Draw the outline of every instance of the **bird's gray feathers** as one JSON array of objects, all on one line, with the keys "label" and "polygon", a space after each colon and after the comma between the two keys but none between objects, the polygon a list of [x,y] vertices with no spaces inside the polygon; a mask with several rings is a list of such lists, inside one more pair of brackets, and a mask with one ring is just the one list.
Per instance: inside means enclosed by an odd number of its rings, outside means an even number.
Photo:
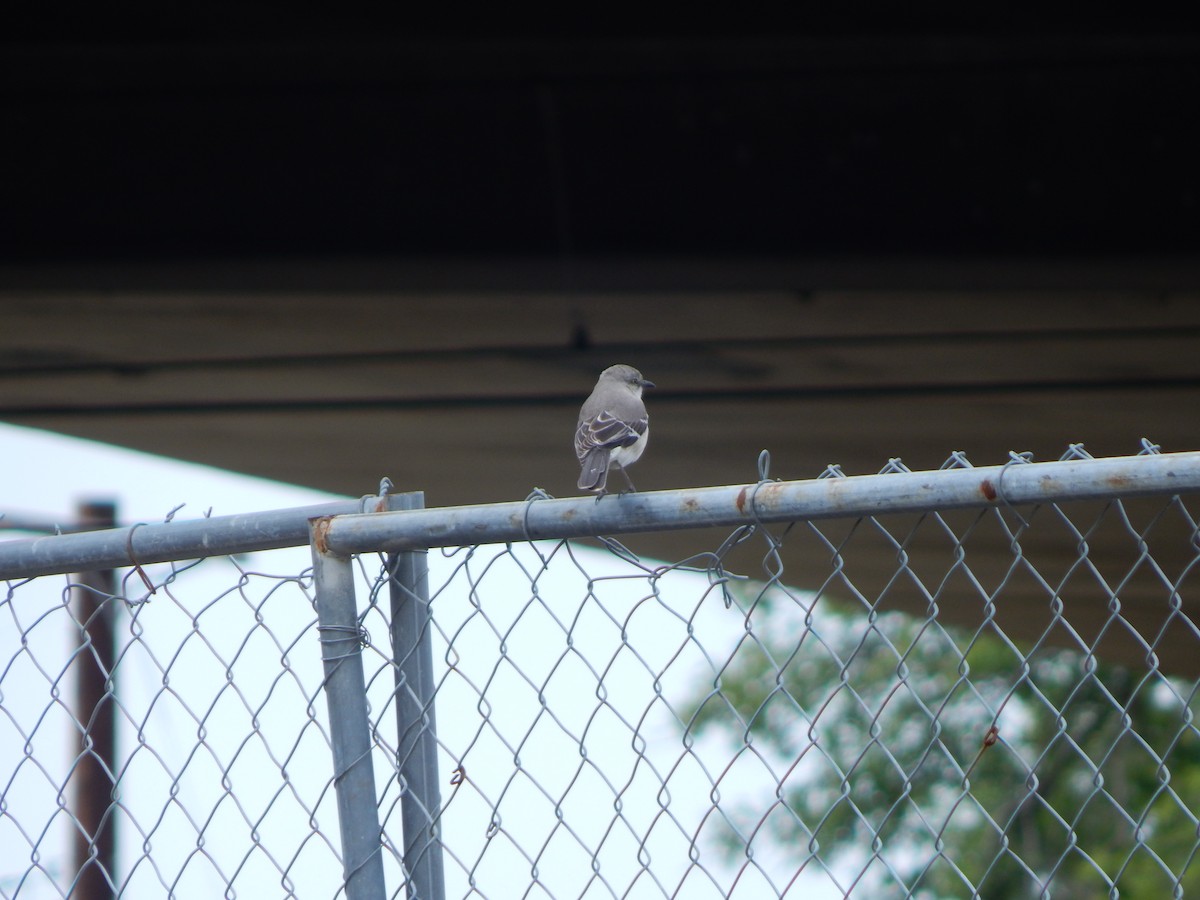
[{"label": "bird's gray feathers", "polygon": [[574,442],[576,454],[581,463],[588,454],[597,449],[611,450],[615,448],[632,446],[648,429],[648,420],[643,407],[640,417],[632,419],[623,418],[620,414],[604,408],[594,416],[581,419],[577,427]]},{"label": "bird's gray feathers", "polygon": [[624,364],[607,368],[601,375],[592,393],[581,408],[574,439],[575,451],[581,466],[578,488],[604,492],[609,466],[615,464],[621,466],[638,458],[648,430],[648,418],[641,396],[643,386],[652,386],[637,370]]},{"label": "bird's gray feathers", "polygon": [[581,473],[577,483],[579,488],[583,490],[600,491],[605,490],[611,450],[601,447],[596,447],[581,462]]},{"label": "bird's gray feathers", "polygon": [[605,410],[594,418],[581,421],[576,429],[575,448],[582,468],[578,483],[579,489],[600,491],[604,490],[613,449],[633,447],[648,429],[648,418],[644,416],[632,423],[622,421]]}]

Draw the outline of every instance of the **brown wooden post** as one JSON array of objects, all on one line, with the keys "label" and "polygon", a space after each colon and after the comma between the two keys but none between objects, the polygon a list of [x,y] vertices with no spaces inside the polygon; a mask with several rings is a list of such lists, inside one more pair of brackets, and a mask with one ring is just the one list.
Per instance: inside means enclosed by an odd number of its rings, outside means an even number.
[{"label": "brown wooden post", "polygon": [[[116,824],[111,813],[115,772],[115,735],[116,713],[112,673],[116,657],[115,614],[115,573],[112,569],[77,573],[72,590],[72,603],[80,628],[80,651],[76,661],[74,714],[84,729],[76,764],[70,776],[70,803],[75,822],[72,867],[75,877],[71,900],[99,900],[116,896]],[[78,511],[80,528],[91,530],[113,528],[117,510],[112,502],[81,502]]]}]

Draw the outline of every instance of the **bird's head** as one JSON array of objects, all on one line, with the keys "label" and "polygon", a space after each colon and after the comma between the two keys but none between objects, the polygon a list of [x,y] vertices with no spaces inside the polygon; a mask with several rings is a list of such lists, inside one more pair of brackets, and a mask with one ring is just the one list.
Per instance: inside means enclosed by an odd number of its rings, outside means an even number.
[{"label": "bird's head", "polygon": [[605,369],[601,374],[601,379],[610,380],[623,385],[633,393],[640,397],[644,388],[651,388],[655,387],[654,383],[644,378],[638,370],[629,365],[619,364]]}]

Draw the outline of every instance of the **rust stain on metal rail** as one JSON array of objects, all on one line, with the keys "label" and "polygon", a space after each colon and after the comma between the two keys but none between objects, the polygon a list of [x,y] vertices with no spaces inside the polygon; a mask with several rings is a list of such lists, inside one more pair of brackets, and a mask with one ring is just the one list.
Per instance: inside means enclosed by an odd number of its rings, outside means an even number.
[{"label": "rust stain on metal rail", "polygon": [[[409,511],[399,516],[375,517],[347,516],[330,524],[324,546],[334,553],[353,553],[374,545],[370,536],[377,526],[389,548],[464,545],[478,542],[586,536],[745,523],[751,517],[763,523],[988,505],[1006,501],[1027,504],[1046,499],[1071,500],[1131,492],[1178,492],[1182,477],[1164,484],[1164,460],[1062,461],[1011,468],[998,466],[972,471],[962,469],[845,477],[806,481],[755,483],[608,497],[598,504],[593,498],[566,498],[461,507],[448,510]],[[1186,462],[1190,489],[1200,490],[1200,453],[1193,453],[1167,464],[1178,473]]]},{"label": "rust stain on metal rail", "polygon": [[315,545],[318,552],[324,555],[329,554],[328,541],[328,533],[330,525],[334,518],[331,516],[323,516],[310,521],[313,532]]},{"label": "rust stain on metal rail", "polygon": [[763,509],[778,508],[784,489],[781,482],[771,482],[760,486],[752,497],[754,507]]}]

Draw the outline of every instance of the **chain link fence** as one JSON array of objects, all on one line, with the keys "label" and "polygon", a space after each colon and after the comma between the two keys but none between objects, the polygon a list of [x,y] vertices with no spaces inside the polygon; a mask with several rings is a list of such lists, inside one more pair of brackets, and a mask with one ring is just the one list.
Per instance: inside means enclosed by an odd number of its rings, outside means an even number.
[{"label": "chain link fence", "polygon": [[[938,472],[910,473],[896,460],[881,475],[848,479],[832,468],[814,482],[770,481],[740,487],[509,504],[424,511],[417,496],[365,498],[362,504],[263,515],[289,524],[287,534],[212,519],[0,544],[6,595],[0,603],[0,897],[356,897],[1170,897],[1200,890],[1200,736],[1194,722],[1200,653],[1193,594],[1200,575],[1200,454],[1160,454],[1148,444],[1140,456],[1094,461],[1078,446],[1061,461],[975,469],[958,453]],[[641,557],[638,539],[610,535],[720,525],[720,537],[696,531],[696,554],[669,565]]]}]

